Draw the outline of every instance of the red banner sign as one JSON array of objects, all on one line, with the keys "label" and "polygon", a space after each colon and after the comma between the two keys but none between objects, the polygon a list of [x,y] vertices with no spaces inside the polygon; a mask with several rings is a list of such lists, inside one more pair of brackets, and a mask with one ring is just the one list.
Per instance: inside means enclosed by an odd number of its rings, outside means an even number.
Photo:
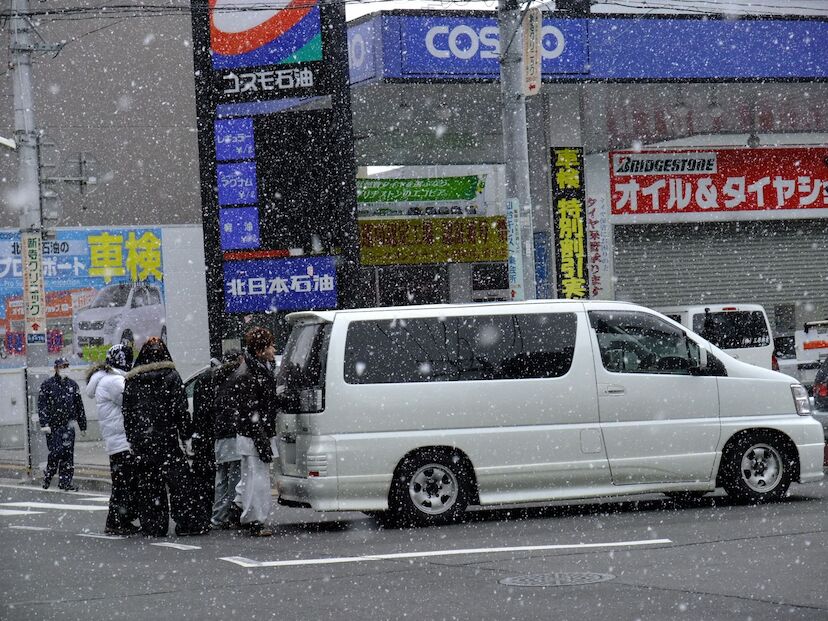
[{"label": "red banner sign", "polygon": [[728,149],[720,148],[664,151],[618,151],[610,153],[611,211],[612,215],[665,214],[820,209],[828,208],[828,148],[760,148]]}]

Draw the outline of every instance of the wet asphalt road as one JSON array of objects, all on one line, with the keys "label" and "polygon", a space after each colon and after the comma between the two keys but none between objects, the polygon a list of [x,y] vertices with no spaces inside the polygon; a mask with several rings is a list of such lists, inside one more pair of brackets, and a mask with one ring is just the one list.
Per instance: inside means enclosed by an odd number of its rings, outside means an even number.
[{"label": "wet asphalt road", "polygon": [[425,529],[381,529],[374,520],[358,513],[320,514],[307,510],[276,507],[272,515],[274,537],[258,540],[228,530],[190,538],[101,538],[107,503],[101,495],[40,490],[8,483],[0,488],[0,620],[216,619],[543,619],[588,621],[593,619],[828,620],[828,481],[817,484],[794,485],[786,502],[758,507],[734,505],[721,493],[681,507],[657,495],[631,499],[537,507],[471,511],[465,524]]}]

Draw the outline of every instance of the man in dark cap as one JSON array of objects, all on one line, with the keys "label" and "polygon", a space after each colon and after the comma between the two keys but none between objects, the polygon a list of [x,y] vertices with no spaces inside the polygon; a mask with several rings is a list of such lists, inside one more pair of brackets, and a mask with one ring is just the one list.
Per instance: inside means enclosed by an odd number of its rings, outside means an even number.
[{"label": "man in dark cap", "polygon": [[48,489],[55,473],[59,471],[59,488],[68,491],[77,491],[77,487],[73,485],[75,429],[71,423],[75,422],[84,436],[87,428],[85,412],[79,387],[75,381],[60,374],[70,366],[66,358],[58,358],[54,364],[55,374],[41,385],[38,397],[38,416],[41,429],[46,436],[49,453],[46,469],[44,473],[43,488]]}]

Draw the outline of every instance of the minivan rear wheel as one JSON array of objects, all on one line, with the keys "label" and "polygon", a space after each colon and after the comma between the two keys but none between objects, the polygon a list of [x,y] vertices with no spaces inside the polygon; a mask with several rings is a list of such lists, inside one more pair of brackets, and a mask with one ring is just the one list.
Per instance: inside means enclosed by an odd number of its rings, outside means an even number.
[{"label": "minivan rear wheel", "polygon": [[411,525],[424,526],[451,523],[458,520],[468,505],[468,474],[462,459],[456,452],[435,450],[421,452],[406,458],[401,464],[394,479],[389,496],[390,513],[398,525]]},{"label": "minivan rear wheel", "polygon": [[792,481],[792,474],[786,450],[780,441],[771,434],[761,433],[742,437],[729,447],[723,457],[723,485],[729,495],[740,501],[751,503],[769,502],[778,500],[784,497]]}]

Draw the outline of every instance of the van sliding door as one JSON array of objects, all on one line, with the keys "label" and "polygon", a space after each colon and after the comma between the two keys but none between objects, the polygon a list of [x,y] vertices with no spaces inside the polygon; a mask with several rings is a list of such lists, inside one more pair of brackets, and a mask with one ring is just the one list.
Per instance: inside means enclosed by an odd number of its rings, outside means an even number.
[{"label": "van sliding door", "polygon": [[693,375],[690,370],[698,362],[698,348],[686,338],[684,331],[654,315],[634,311],[600,310],[589,312],[594,350],[601,354],[594,357],[598,389],[600,423],[608,455],[614,485],[672,482],[707,481],[711,477],[720,431],[717,378]]}]

